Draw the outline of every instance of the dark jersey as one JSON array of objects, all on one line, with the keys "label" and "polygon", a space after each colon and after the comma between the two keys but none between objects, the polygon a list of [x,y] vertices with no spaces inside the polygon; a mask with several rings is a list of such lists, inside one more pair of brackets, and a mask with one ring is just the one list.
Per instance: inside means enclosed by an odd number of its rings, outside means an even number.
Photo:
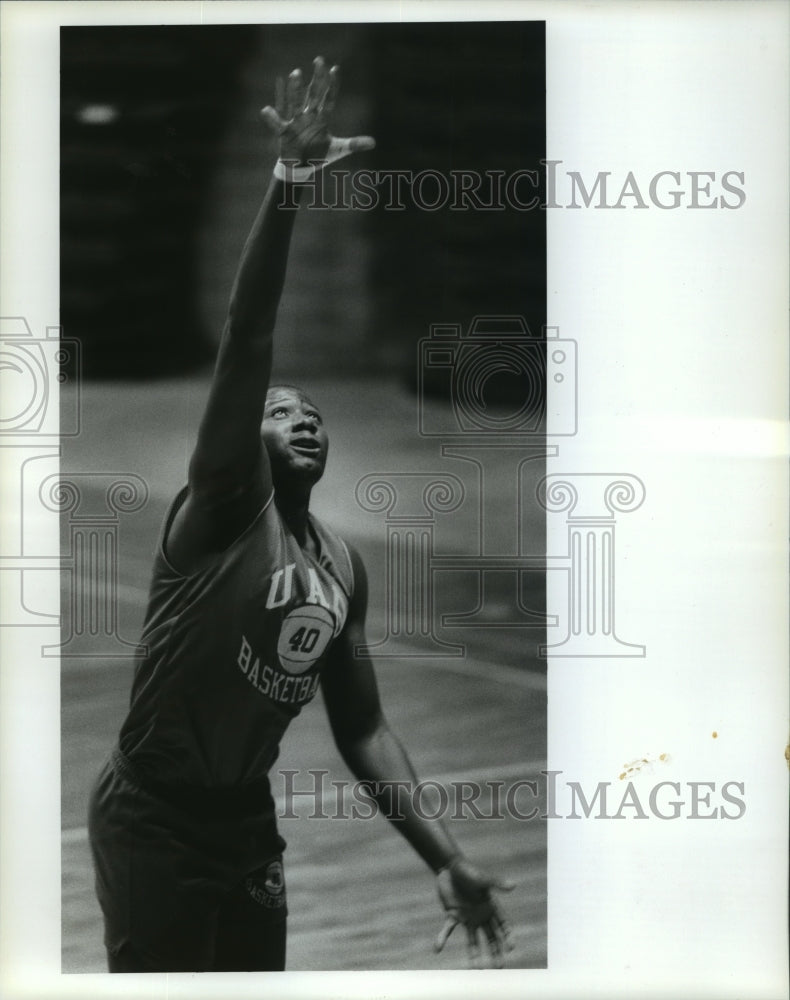
[{"label": "dark jersey", "polygon": [[277,757],[280,740],[290,722],[318,691],[322,659],[344,624],[353,587],[353,572],[348,551],[343,541],[314,518],[309,519],[319,548],[315,558],[303,551],[282,520],[272,499],[248,528],[228,549],[195,574],[184,577],[169,564],[164,547],[171,523],[186,494],[185,488],[174,501],[166,520],[156,556],[148,606],[133,683],[130,709],[120,735],[119,747],[140,774],[162,784],[218,789],[242,786],[262,780]]}]

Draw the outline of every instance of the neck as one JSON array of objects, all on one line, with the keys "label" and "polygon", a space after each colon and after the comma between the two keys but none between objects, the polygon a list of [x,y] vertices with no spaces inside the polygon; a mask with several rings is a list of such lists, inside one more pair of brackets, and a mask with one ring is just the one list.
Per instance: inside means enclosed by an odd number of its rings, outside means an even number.
[{"label": "neck", "polygon": [[275,503],[282,518],[301,547],[307,542],[308,532],[309,494],[305,497],[296,497],[276,491],[275,496]]}]

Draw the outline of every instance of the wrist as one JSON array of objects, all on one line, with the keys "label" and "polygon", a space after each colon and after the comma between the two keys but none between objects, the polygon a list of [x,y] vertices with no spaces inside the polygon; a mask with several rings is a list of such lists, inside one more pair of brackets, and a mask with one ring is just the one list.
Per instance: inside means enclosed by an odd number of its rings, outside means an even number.
[{"label": "wrist", "polygon": [[297,183],[304,183],[310,180],[315,174],[317,169],[316,164],[311,163],[304,165],[295,160],[278,158],[275,164],[273,173],[275,178],[284,182]]}]

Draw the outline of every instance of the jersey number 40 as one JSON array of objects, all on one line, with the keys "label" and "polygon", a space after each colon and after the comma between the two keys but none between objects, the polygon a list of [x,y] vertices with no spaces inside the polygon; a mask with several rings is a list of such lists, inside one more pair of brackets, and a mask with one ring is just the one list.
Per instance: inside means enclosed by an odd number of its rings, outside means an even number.
[{"label": "jersey number 40", "polygon": [[325,651],[333,635],[334,619],[328,610],[318,605],[304,605],[290,612],[283,622],[278,643],[278,655],[283,668],[289,673],[300,674],[306,671]]}]

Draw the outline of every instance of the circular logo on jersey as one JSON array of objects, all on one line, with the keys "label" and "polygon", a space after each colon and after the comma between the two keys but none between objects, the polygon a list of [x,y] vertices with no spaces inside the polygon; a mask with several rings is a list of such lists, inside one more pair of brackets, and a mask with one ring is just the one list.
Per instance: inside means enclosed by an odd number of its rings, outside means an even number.
[{"label": "circular logo on jersey", "polygon": [[278,861],[273,861],[267,866],[264,883],[264,886],[271,895],[277,896],[281,895],[284,889],[284,877],[282,864]]},{"label": "circular logo on jersey", "polygon": [[298,675],[305,672],[322,655],[333,635],[334,629],[334,619],[328,610],[318,605],[305,605],[290,612],[284,620],[281,628],[277,651],[282,666],[287,672]]},{"label": "circular logo on jersey", "polygon": [[245,879],[246,890],[255,902],[270,909],[286,907],[286,899],[284,875],[282,861],[274,860],[267,865],[261,880],[261,875]]}]

